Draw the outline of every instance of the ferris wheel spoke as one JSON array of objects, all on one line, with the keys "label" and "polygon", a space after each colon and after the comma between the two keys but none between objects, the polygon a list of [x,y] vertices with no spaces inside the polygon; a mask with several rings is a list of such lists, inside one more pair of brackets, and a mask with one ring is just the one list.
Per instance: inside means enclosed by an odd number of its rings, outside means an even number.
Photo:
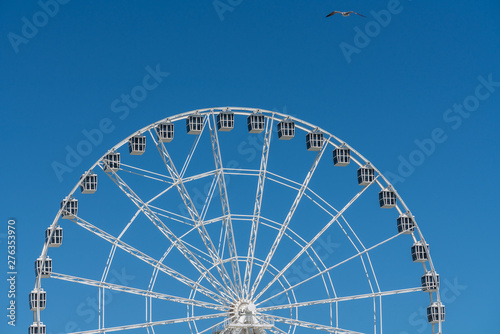
[{"label": "ferris wheel spoke", "polygon": [[291,319],[273,315],[267,315],[265,316],[273,320],[274,322],[283,323],[295,326],[312,329],[324,331],[337,334],[363,334],[363,333],[339,328],[335,327],[318,324],[295,319]]},{"label": "ferris wheel spoke", "polygon": [[351,199],[325,226],[303,247],[301,249],[289,263],[265,286],[255,298],[256,300],[266,292],[274,283],[280,277],[292,266],[295,261],[309,249],[323,234],[331,225],[338,221],[339,218],[373,183],[373,181],[368,185],[366,186]]},{"label": "ferris wheel spoke", "polygon": [[254,283],[250,295],[252,299],[258,287],[277,248],[298,206],[300,202],[317,167],[320,161],[327,146],[326,142],[317,154],[315,159],[297,195],[285,219],[275,240],[257,277]]},{"label": "ferris wheel spoke", "polygon": [[[232,291],[224,288],[227,286],[226,278],[228,278],[228,275],[221,263],[221,260],[209,235],[204,226],[203,221],[198,212],[185,186],[182,178],[178,172],[172,160],[170,155],[163,142],[157,141],[152,136],[157,148],[168,171],[176,186],[184,204],[192,220],[197,228],[203,242],[212,260],[212,262],[216,267],[223,282],[223,288],[230,296]],[[208,199],[208,197],[205,202],[204,209],[205,209]],[[187,162],[191,158],[187,158],[185,166],[187,166]],[[190,155],[191,156],[194,152],[194,148],[190,154]]]},{"label": "ferris wheel spoke", "polygon": [[144,290],[140,289],[116,284],[94,280],[73,276],[52,272],[51,278],[95,287],[137,295],[163,300],[170,301],[192,306],[217,310],[225,312],[228,311],[228,307],[216,304],[171,295],[148,290]]},{"label": "ferris wheel spoke", "polygon": [[104,328],[92,330],[76,332],[68,333],[71,334],[96,334],[109,332],[130,330],[134,329],[151,327],[155,326],[175,324],[196,321],[218,318],[227,316],[227,313],[219,313],[217,314],[212,314],[200,316],[196,316],[166,320],[129,325],[113,327]]},{"label": "ferris wheel spoke", "polygon": [[260,302],[255,304],[256,306],[264,303],[282,294],[303,284],[313,279],[330,271],[335,268],[356,258],[361,256],[366,253],[392,240],[401,235],[402,234],[396,234],[371,247],[359,252],[356,254],[346,259],[315,274],[288,288]]},{"label": "ferris wheel spoke", "polygon": [[[177,237],[158,217],[151,210],[148,204],[141,200],[141,198],[134,193],[124,180],[113,171],[112,174],[108,173],[108,175],[113,181],[156,227],[177,249],[191,264],[200,274],[207,273],[206,278],[209,283],[218,291],[227,298],[230,298],[232,291],[218,281],[213,275],[200,261],[199,257],[188,249],[184,242]],[[198,227],[201,225],[199,231],[204,230],[206,231],[203,225],[198,223],[196,226]]]},{"label": "ferris wheel spoke", "polygon": [[210,290],[198,283],[160,262],[138,250],[117,238],[79,217],[71,220],[81,227],[123,250],[155,268],[156,267],[161,271],[185,285],[186,285],[192,289],[196,289],[209,298],[222,304],[226,304],[225,300],[221,298],[218,294]]},{"label": "ferris wheel spoke", "polygon": [[218,184],[223,214],[225,218],[224,224],[226,225],[226,233],[227,245],[231,260],[231,267],[234,281],[230,282],[237,295],[242,298],[242,282],[239,264],[236,259],[238,258],[233,228],[232,224],[230,208],[223,166],[219,142],[218,133],[216,129],[216,123],[215,116],[212,112],[213,129],[210,120],[208,122],[215,166],[218,173]]},{"label": "ferris wheel spoke", "polygon": [[272,132],[272,128],[274,117],[269,120],[269,118],[266,123],[266,131],[263,146],[257,188],[252,221],[250,237],[247,258],[249,259],[246,264],[244,278],[244,289],[245,297],[248,298],[250,293],[251,275],[253,267],[253,262],[255,251],[259,221],[260,217],[263,195],[264,187],[264,183],[266,179],[267,166]]},{"label": "ferris wheel spoke", "polygon": [[303,307],[340,302],[379,297],[394,295],[416,292],[421,292],[423,288],[419,287],[411,288],[395,290],[390,291],[374,292],[366,294],[355,295],[342,297],[338,297],[326,299],[295,303],[265,307],[259,308],[259,312],[267,312],[275,310]]}]

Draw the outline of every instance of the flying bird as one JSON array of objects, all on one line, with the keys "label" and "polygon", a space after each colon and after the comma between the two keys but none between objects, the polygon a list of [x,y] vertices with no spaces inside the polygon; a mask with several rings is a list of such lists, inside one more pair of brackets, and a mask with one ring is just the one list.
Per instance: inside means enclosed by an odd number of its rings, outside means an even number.
[{"label": "flying bird", "polygon": [[363,15],[353,11],[344,12],[338,11],[334,11],[332,12],[325,17],[328,17],[333,16],[335,14],[342,14],[342,16],[346,17],[350,15],[350,14],[354,14],[358,15],[362,17],[367,17]]}]

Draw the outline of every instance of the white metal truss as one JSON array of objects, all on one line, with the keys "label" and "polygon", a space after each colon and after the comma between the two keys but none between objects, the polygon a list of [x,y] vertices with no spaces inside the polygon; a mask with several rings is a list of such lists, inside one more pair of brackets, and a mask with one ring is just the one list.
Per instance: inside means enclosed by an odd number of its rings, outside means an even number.
[{"label": "white metal truss", "polygon": [[303,321],[295,319],[291,319],[273,315],[266,315],[276,322],[278,322],[310,329],[325,331],[330,333],[339,334],[364,334],[359,332],[342,329],[330,326],[327,326],[319,324]]},{"label": "white metal truss", "polygon": [[195,321],[211,319],[223,317],[227,316],[227,313],[220,313],[214,314],[200,316],[181,318],[151,322],[130,325],[120,326],[92,330],[68,333],[70,334],[95,334],[111,332],[118,331],[132,330],[133,329],[144,328],[163,325],[183,323]]},{"label": "white metal truss", "polygon": [[115,244],[119,248],[134,256],[140,260],[154,267],[158,266],[159,270],[171,277],[193,289],[197,289],[208,297],[222,304],[226,304],[225,299],[221,298],[218,294],[204,287],[200,284],[185,276],[171,268],[147,255],[99,228],[86,221],[80,217],[71,220],[84,229],[113,244]]},{"label": "white metal truss", "polygon": [[[168,170],[173,181],[176,186],[184,204],[189,213],[212,260],[212,264],[216,265],[216,268],[223,282],[224,287],[225,286],[233,285],[225,268],[225,267],[221,265],[221,259],[204,225],[204,223],[192,201],[190,196],[184,185],[181,175],[177,171],[175,166],[163,142],[158,142],[155,140],[153,135],[151,135],[161,156],[164,163]],[[194,154],[195,150],[192,150],[186,160],[187,162],[191,160],[191,156]],[[187,168],[187,163],[183,169]],[[234,291],[234,288],[229,291]]]},{"label": "white metal truss", "polygon": [[[202,274],[208,270],[200,261],[197,255],[190,251],[183,241],[178,238],[158,217],[154,212],[152,212],[148,205],[142,201],[124,181],[114,171],[112,174],[108,173],[108,175],[113,181],[127,196],[144,214],[158,229],[181,253],[191,264],[195,268]],[[209,272],[206,279],[223,297],[230,300],[231,299],[232,291],[228,287],[223,285]]]},{"label": "white metal truss", "polygon": [[267,165],[269,153],[274,117],[267,120],[260,165],[257,188],[256,197],[254,207],[250,236],[247,258],[248,258],[245,269],[244,280],[244,290],[245,298],[249,298],[253,262],[257,238],[258,226],[261,213],[262,201],[263,200],[264,184],[266,179]]},{"label": "white metal truss", "polygon": [[278,305],[266,307],[259,308],[259,312],[266,312],[276,310],[293,308],[309,306],[339,302],[370,298],[402,294],[422,291],[421,286],[416,288],[412,288],[370,293],[366,294],[357,295],[319,300],[282,305]]},{"label": "white metal truss", "polygon": [[321,149],[318,153],[297,195],[288,213],[276,238],[271,248],[269,253],[266,258],[265,262],[255,280],[252,289],[250,293],[250,298],[252,299],[259,285],[276,250],[282,238],[284,233],[288,226],[294,214],[297,207],[301,200],[316,169],[327,146],[325,142]]},{"label": "white metal truss", "polygon": [[[258,300],[261,295],[267,291],[267,289],[273,285],[275,281],[285,273],[301,255],[305,252],[318,240],[329,227],[338,220],[341,215],[360,197],[369,186],[368,184],[359,192],[339,211],[335,217],[326,224],[316,236],[311,239],[295,256],[289,263],[285,265],[278,275],[274,278],[262,289],[260,293],[255,296],[255,300]],[[372,182],[370,185],[374,183]]]},{"label": "white metal truss", "polygon": [[77,283],[111,290],[149,297],[194,306],[227,312],[229,308],[227,306],[223,306],[219,304],[215,304],[202,301],[185,298],[162,293],[135,288],[111,283],[98,281],[79,277],[56,273],[52,273],[51,277],[55,279]]},{"label": "white metal truss", "polygon": [[[238,257],[231,218],[231,214],[229,205],[229,201],[224,173],[224,169],[220,149],[218,134],[216,129],[217,125],[216,124],[215,116],[212,112],[211,117],[213,122],[212,124],[209,119],[208,123],[209,127],[215,166],[218,176],[218,185],[224,218],[224,224],[226,232],[226,238],[231,259],[235,259]],[[231,265],[234,281],[233,288],[238,297],[242,298],[242,283],[240,270],[238,262],[236,260],[231,261]]]}]

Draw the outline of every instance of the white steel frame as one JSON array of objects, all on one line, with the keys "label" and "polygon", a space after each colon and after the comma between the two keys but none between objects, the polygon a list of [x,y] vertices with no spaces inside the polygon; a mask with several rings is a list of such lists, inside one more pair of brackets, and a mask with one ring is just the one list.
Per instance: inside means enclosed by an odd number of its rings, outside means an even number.
[{"label": "white steel frame", "polygon": [[[94,171],[101,169],[137,208],[135,215],[127,222],[119,235],[115,236],[86,220],[83,206],[71,221],[79,227],[108,242],[111,247],[107,262],[100,280],[53,272],[49,279],[60,280],[95,287],[99,292],[99,321],[96,329],[77,333],[100,333],[145,328],[148,333],[155,333],[155,327],[181,323],[187,323],[191,332],[246,333],[252,327],[255,333],[295,333],[297,328],[306,328],[333,333],[360,333],[354,330],[341,328],[339,324],[339,304],[353,300],[373,299],[374,333],[382,333],[382,297],[423,291],[421,287],[385,291],[381,290],[369,253],[403,234],[396,234],[374,245],[365,246],[343,215],[370,186],[376,185],[382,189],[391,189],[397,197],[396,211],[413,217],[410,210],[394,188],[375,166],[352,147],[327,131],[297,118],[277,112],[251,108],[225,107],[196,110],[168,117],[139,130],[113,147],[95,163],[73,188],[67,198],[72,198],[83,180]],[[350,148],[350,160],[359,167],[369,164],[375,171],[375,179],[368,185],[363,186],[342,209],[337,210],[308,186],[325,152],[339,147]],[[298,183],[267,169],[274,124],[284,120],[294,121],[296,131],[310,132],[319,130],[324,136],[323,146],[317,153],[303,181]],[[216,115],[228,111],[234,113],[234,125],[238,126],[238,116],[247,116],[258,113],[266,117],[259,169],[230,168],[224,167]],[[105,170],[103,160],[108,153],[115,152],[138,133],[149,134],[165,166],[166,175],[125,164],[126,158],[122,159],[119,170]],[[166,121],[174,123],[195,114],[203,116],[204,121],[201,133],[197,135],[180,171],[176,167],[166,144],[157,140],[156,125]],[[108,328],[105,322],[105,292],[111,290],[145,297],[145,322]],[[151,266],[152,274],[147,289],[110,283],[107,279],[117,248]],[[168,247],[160,259],[156,259],[124,242],[122,238],[138,216],[146,217],[168,241]],[[330,271],[354,259],[360,259],[370,287],[370,293],[348,296],[337,296]],[[332,225],[339,226],[355,250],[355,254],[329,266],[322,261],[313,246]],[[292,230],[289,224],[303,198],[307,198],[331,218],[312,239],[306,240]],[[253,214],[242,214],[231,212],[226,180],[227,176],[251,176],[257,179]],[[285,219],[280,223],[261,215],[265,186],[269,181],[297,192]],[[194,175],[185,175],[201,139],[205,132],[209,132],[214,162],[213,169]],[[164,183],[165,189],[151,198],[143,199],[125,181],[127,172]],[[153,301],[164,300],[187,306],[187,317],[153,321]],[[301,256],[307,256],[315,268],[315,274],[295,284],[287,280],[285,274]],[[165,275],[192,289],[188,297],[154,291],[158,274]],[[188,217],[157,206],[154,201],[170,190],[177,191],[188,213]],[[196,208],[185,184],[205,178],[210,181],[210,187],[201,211]],[[299,319],[299,309],[321,304],[329,305],[330,314],[324,323],[313,323]],[[189,277],[163,263],[173,249],[178,251],[198,273],[200,277]],[[297,300],[296,288],[314,279],[319,283],[318,289],[325,289],[326,298],[303,301]],[[276,236],[265,259],[255,257],[259,226],[276,232]],[[281,243],[285,239],[301,248],[288,263],[277,266],[271,262]],[[437,276],[427,244],[414,218],[415,227],[410,235],[413,242],[422,242],[429,260],[422,264],[425,273],[430,272]],[[234,226],[243,222],[251,225],[248,245],[237,245]],[[223,215],[206,219],[208,208],[218,192]],[[165,222],[174,222],[186,225],[189,230],[181,235],[176,235]],[[197,233],[203,243],[202,249],[186,241],[188,235]],[[49,241],[58,225],[64,208],[60,208],[50,228]],[[283,294],[287,303],[265,307],[265,303]],[[207,227],[212,224],[221,226],[218,240],[208,233]],[[442,302],[438,289],[429,292],[430,304]],[[281,291],[264,299],[264,295],[273,286],[281,286]],[[432,333],[442,334],[442,321],[432,324]],[[33,313],[34,323],[41,325],[41,309],[36,309]],[[267,312],[288,309],[289,317],[272,315]],[[40,256],[44,264],[50,246],[46,242]],[[212,326],[199,328],[199,321],[214,319]],[[41,291],[42,279],[40,274],[35,281],[35,291]],[[261,284],[265,275],[271,278],[265,284]],[[198,314],[200,310],[209,310],[211,314]],[[241,117],[241,126],[246,127],[246,120]],[[357,183],[353,174],[353,183]]]}]

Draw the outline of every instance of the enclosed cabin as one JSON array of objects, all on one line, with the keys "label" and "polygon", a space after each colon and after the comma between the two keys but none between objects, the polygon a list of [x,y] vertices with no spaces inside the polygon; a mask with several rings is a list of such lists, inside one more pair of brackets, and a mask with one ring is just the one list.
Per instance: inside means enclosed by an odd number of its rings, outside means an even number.
[{"label": "enclosed cabin", "polygon": [[223,111],[218,114],[217,115],[217,125],[218,131],[228,132],[232,130],[234,127],[234,113],[228,110],[224,111]]},{"label": "enclosed cabin", "polygon": [[265,117],[263,114],[259,113],[255,113],[253,114],[248,116],[247,119],[247,125],[249,133],[260,133],[264,130],[265,126]]},{"label": "enclosed cabin", "polygon": [[350,159],[351,153],[350,149],[344,145],[343,145],[339,147],[338,147],[333,150],[333,160],[334,166],[342,166],[340,167],[346,166],[350,163]]},{"label": "enclosed cabin", "polygon": [[52,270],[52,259],[47,256],[46,257],[44,262],[41,257],[36,260],[35,263],[35,274],[37,278],[39,275],[43,278],[48,278],[51,276]]},{"label": "enclosed cabin", "polygon": [[35,312],[38,308],[41,312],[45,309],[46,305],[46,293],[44,290],[40,288],[40,290],[32,290],[29,295],[29,300],[30,310]]},{"label": "enclosed cabin", "polygon": [[62,210],[61,215],[62,219],[72,219],[76,218],[78,211],[78,200],[69,196],[62,200],[60,205]]},{"label": "enclosed cabin", "polygon": [[415,244],[411,247],[411,251],[413,262],[418,262],[422,263],[427,261],[428,257],[427,250],[429,246],[419,241],[418,241],[414,243]]},{"label": "enclosed cabin", "polygon": [[96,174],[91,171],[90,172],[81,176],[80,179],[82,179],[80,186],[81,193],[86,194],[92,194],[96,192],[97,188],[97,174]]},{"label": "enclosed cabin", "polygon": [[186,125],[187,133],[196,135],[201,134],[201,133],[203,129],[204,116],[198,114],[194,114],[189,116],[186,119]]},{"label": "enclosed cabin", "polygon": [[129,153],[132,155],[141,155],[145,152],[146,146],[146,137],[143,135],[139,134],[139,135],[132,136],[129,140]]},{"label": "enclosed cabin", "polygon": [[156,127],[156,132],[158,141],[163,142],[171,142],[174,138],[174,124],[171,122],[161,122],[163,123],[159,123]]},{"label": "enclosed cabin", "polygon": [[104,171],[108,173],[109,172],[117,172],[120,168],[120,153],[116,152],[113,151],[105,155],[105,156],[102,161],[103,163]]},{"label": "enclosed cabin", "polygon": [[413,217],[410,213],[402,213],[397,219],[397,225],[398,233],[409,234],[410,234],[414,231],[415,225]]},{"label": "enclosed cabin", "polygon": [[362,166],[357,170],[357,174],[358,184],[362,186],[366,186],[370,184],[374,181],[375,177],[375,171],[373,167],[372,168],[370,164],[366,164],[368,165]]},{"label": "enclosed cabin", "polygon": [[33,323],[29,328],[28,334],[46,334],[46,327],[42,322],[38,323],[37,322],[33,322]]},{"label": "enclosed cabin", "polygon": [[62,227],[58,226],[56,226],[53,231],[52,231],[51,227],[47,228],[45,232],[45,243],[48,243],[48,247],[57,247],[61,246],[63,238],[63,231]]},{"label": "enclosed cabin", "polygon": [[317,130],[315,130],[306,134],[306,146],[308,151],[319,151],[323,148],[324,137],[323,133]]},{"label": "enclosed cabin", "polygon": [[421,278],[422,291],[425,292],[434,292],[438,290],[439,288],[439,275],[433,271],[429,271],[424,274]]},{"label": "enclosed cabin", "polygon": [[389,187],[384,189],[379,192],[379,203],[381,208],[394,208],[396,205],[397,201],[397,197],[394,191]]},{"label": "enclosed cabin", "polygon": [[428,322],[432,324],[442,322],[446,321],[445,320],[445,306],[442,304],[438,302],[434,302],[429,306],[427,308],[427,316]]},{"label": "enclosed cabin", "polygon": [[292,139],[295,135],[295,122],[289,119],[284,119],[286,120],[283,120],[277,124],[278,138],[281,140],[288,140]]}]

